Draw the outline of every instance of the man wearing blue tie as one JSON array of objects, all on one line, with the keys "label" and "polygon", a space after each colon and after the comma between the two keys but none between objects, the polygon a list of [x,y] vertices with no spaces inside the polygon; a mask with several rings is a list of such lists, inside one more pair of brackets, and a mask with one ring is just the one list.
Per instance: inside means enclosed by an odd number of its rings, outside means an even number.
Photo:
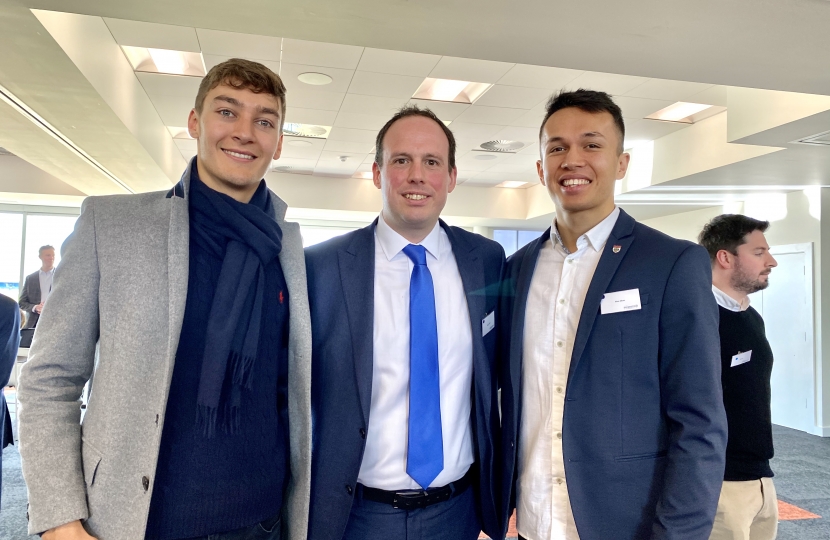
[{"label": "man wearing blue tie", "polygon": [[455,142],[451,131],[430,111],[407,106],[390,119],[377,135],[373,182],[382,192],[383,206],[380,216],[370,226],[307,249],[306,258],[313,338],[312,369],[313,449],[309,540],[474,540],[482,529],[495,538],[502,529],[496,504],[494,444],[500,435],[495,376],[495,307],[505,255],[499,244],[445,223],[438,218],[456,183]]}]

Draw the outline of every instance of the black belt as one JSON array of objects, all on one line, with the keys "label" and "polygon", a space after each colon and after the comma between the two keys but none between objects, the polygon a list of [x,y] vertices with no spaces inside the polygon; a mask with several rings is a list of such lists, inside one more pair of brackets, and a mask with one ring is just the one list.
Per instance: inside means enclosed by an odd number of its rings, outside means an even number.
[{"label": "black belt", "polygon": [[472,484],[470,469],[462,478],[445,486],[436,488],[429,488],[425,490],[413,490],[391,491],[373,488],[358,484],[358,496],[362,491],[362,497],[370,501],[388,504],[397,509],[410,510],[424,508],[437,503],[444,502],[464,492]]}]

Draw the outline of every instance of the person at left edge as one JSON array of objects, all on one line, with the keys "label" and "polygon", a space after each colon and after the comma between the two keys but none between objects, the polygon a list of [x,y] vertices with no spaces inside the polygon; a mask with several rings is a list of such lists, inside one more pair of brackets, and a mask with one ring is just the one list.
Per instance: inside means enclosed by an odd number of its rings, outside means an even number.
[{"label": "person at left edge", "polygon": [[[267,188],[263,176],[272,161],[280,156],[286,90],[280,78],[263,64],[233,58],[212,68],[201,82],[187,129],[197,142],[197,154],[171,191],[87,198],[73,233],[63,246],[60,268],[20,380],[20,436],[23,471],[29,494],[29,532],[48,540],[97,538],[101,540],[239,539],[306,540],[310,465],[310,335],[303,254],[298,224],[285,222],[286,204]],[[79,398],[87,380],[91,388],[82,425]]]},{"label": "person at left edge", "polygon": [[[17,303],[12,299],[0,294],[0,471],[2,467],[2,454],[5,447],[14,443],[12,429],[12,424],[3,389],[7,384],[17,358],[18,348],[20,337],[20,311]],[[2,486],[2,474],[0,474],[0,489]]]},{"label": "person at left edge", "polygon": [[[499,418],[496,388],[494,313],[505,251],[495,242],[444,223],[438,217],[456,184],[455,143],[452,132],[431,111],[410,107],[396,113],[377,134],[374,185],[382,191],[382,213],[370,226],[306,249],[312,329],[312,407],[314,419],[310,540],[474,540],[482,529],[495,539],[500,531],[494,483],[494,443],[499,438]],[[425,305],[418,300],[427,273],[434,288]],[[428,362],[437,362],[438,377],[425,384],[423,377]]]}]

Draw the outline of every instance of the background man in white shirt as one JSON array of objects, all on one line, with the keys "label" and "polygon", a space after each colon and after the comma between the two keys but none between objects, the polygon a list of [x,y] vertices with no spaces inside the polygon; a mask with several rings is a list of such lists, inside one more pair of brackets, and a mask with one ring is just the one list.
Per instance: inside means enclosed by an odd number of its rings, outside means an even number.
[{"label": "background man in white shirt", "polygon": [[495,538],[503,528],[497,506],[494,451],[499,434],[495,355],[495,309],[505,252],[497,243],[440,221],[439,216],[456,181],[455,142],[451,132],[431,111],[411,107],[400,110],[378,133],[374,183],[382,191],[383,205],[379,218],[368,227],[305,250],[312,322],[312,407],[314,419],[310,540],[474,540],[482,529]]},{"label": "background man in white shirt", "polygon": [[516,506],[519,535],[530,540],[707,539],[712,526],[723,467],[726,427],[721,397],[716,305],[711,294],[711,270],[705,250],[691,243],[673,239],[640,224],[614,205],[614,185],[626,172],[630,155],[623,153],[624,125],[620,110],[607,93],[579,89],[552,97],[540,130],[541,159],[537,162],[538,176],[556,206],[556,217],[550,229],[507,260],[505,307],[501,309],[503,337],[502,402],[505,512]]},{"label": "background man in white shirt", "polygon": [[45,303],[51,290],[54,272],[55,250],[52,245],[46,245],[39,248],[39,258],[42,262],[42,267],[37,271],[27,276],[19,298],[20,308],[27,312],[26,322],[24,328],[35,328]]},{"label": "background man in white shirt", "polygon": [[741,215],[725,214],[712,219],[700,233],[699,242],[709,253],[712,262],[713,278],[712,290],[719,306],[723,396],[729,429],[724,477],[715,520],[710,540],[773,540],[777,535],[778,505],[769,462],[774,453],[771,416],[771,393],[770,380],[773,367],[773,354],[765,333],[762,316],[750,306],[749,294],[765,289],[769,284],[769,274],[777,263],[771,253],[764,234],[770,223]]}]

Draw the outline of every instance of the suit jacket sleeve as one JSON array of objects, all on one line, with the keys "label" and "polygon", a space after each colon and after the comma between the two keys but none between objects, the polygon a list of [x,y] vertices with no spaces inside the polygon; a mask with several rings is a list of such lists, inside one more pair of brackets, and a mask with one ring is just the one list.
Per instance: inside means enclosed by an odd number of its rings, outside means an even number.
[{"label": "suit jacket sleeve", "polygon": [[30,285],[31,280],[29,275],[24,280],[24,285],[21,293],[19,297],[19,302],[20,308],[27,312],[31,312],[36,305],[40,303],[40,300],[34,301],[33,294]]},{"label": "suit jacket sleeve", "polygon": [[7,302],[5,298],[0,300],[0,338],[0,380],[1,388],[5,386],[8,382],[16,360],[20,336],[20,314],[17,305],[11,298]]},{"label": "suit jacket sleeve", "polygon": [[652,535],[656,539],[708,540],[723,480],[727,427],[722,398],[718,311],[711,290],[711,265],[705,250],[698,246],[689,246],[678,258],[669,276],[661,309],[659,334],[660,343],[659,356],[662,400],[669,427],[669,442],[663,490],[659,500]]},{"label": "suit jacket sleeve", "polygon": [[40,319],[28,361],[22,369],[19,392],[21,406],[19,420],[20,449],[23,473],[28,489],[30,531],[44,531],[68,522],[88,518],[88,512],[81,451],[80,400],[83,389],[93,370],[95,350],[99,332],[98,292],[100,279],[96,247],[95,213],[92,199],[87,198],[73,233],[64,244],[61,264],[56,272],[49,302],[55,306]]}]

